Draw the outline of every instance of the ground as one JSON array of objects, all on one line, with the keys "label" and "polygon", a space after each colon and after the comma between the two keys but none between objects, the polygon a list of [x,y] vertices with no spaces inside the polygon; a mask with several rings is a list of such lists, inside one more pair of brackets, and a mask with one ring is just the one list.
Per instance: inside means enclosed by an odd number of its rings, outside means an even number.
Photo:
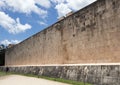
[{"label": "ground", "polygon": [[4,76],[0,77],[0,85],[69,85],[71,84],[66,84],[53,81],[42,79],[38,78],[40,79],[37,78],[29,77],[17,75],[7,75],[9,76]]}]

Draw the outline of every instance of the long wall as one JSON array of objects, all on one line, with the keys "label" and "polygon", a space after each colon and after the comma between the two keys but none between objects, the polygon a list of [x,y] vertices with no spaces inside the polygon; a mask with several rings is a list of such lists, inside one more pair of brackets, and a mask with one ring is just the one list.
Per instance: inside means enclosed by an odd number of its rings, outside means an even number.
[{"label": "long wall", "polygon": [[5,60],[6,60],[5,64],[8,66],[17,65],[34,65],[55,64],[69,64],[98,63],[119,63],[120,61],[120,0],[97,0],[97,1],[73,14],[60,21],[59,21],[46,29],[36,34],[25,40],[19,44],[7,50]]}]

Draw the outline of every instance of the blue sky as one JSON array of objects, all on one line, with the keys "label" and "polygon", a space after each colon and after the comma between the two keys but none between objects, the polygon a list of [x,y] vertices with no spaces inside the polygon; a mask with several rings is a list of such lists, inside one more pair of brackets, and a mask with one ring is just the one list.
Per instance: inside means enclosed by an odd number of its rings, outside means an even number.
[{"label": "blue sky", "polygon": [[36,33],[42,30],[56,22],[57,22],[57,19],[63,16],[64,16],[71,11],[76,11],[95,1],[97,0],[0,0],[0,44],[8,45],[9,44],[15,44],[20,42]]}]

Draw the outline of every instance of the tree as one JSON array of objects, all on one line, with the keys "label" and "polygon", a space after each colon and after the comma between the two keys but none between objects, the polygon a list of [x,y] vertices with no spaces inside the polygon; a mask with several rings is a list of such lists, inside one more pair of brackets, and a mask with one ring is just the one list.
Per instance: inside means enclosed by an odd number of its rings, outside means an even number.
[{"label": "tree", "polygon": [[6,48],[2,43],[0,46],[0,66],[4,65],[5,63],[5,52]]},{"label": "tree", "polygon": [[0,50],[1,50],[5,49],[5,45],[1,44],[0,46]]}]

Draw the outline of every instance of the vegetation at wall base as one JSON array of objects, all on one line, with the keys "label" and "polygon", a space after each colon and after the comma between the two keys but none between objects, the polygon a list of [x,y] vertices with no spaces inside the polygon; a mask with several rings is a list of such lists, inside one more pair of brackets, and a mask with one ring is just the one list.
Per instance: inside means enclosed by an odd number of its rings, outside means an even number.
[{"label": "vegetation at wall base", "polygon": [[2,76],[11,75],[11,73],[8,73],[0,71],[0,78]]},{"label": "vegetation at wall base", "polygon": [[69,80],[67,80],[59,78],[54,78],[42,76],[38,76],[33,74],[22,74],[10,72],[5,73],[7,72],[0,71],[0,76],[12,75],[13,74],[26,76],[31,77],[41,78],[54,81],[65,83],[73,85],[93,85],[91,84],[80,82]]}]

